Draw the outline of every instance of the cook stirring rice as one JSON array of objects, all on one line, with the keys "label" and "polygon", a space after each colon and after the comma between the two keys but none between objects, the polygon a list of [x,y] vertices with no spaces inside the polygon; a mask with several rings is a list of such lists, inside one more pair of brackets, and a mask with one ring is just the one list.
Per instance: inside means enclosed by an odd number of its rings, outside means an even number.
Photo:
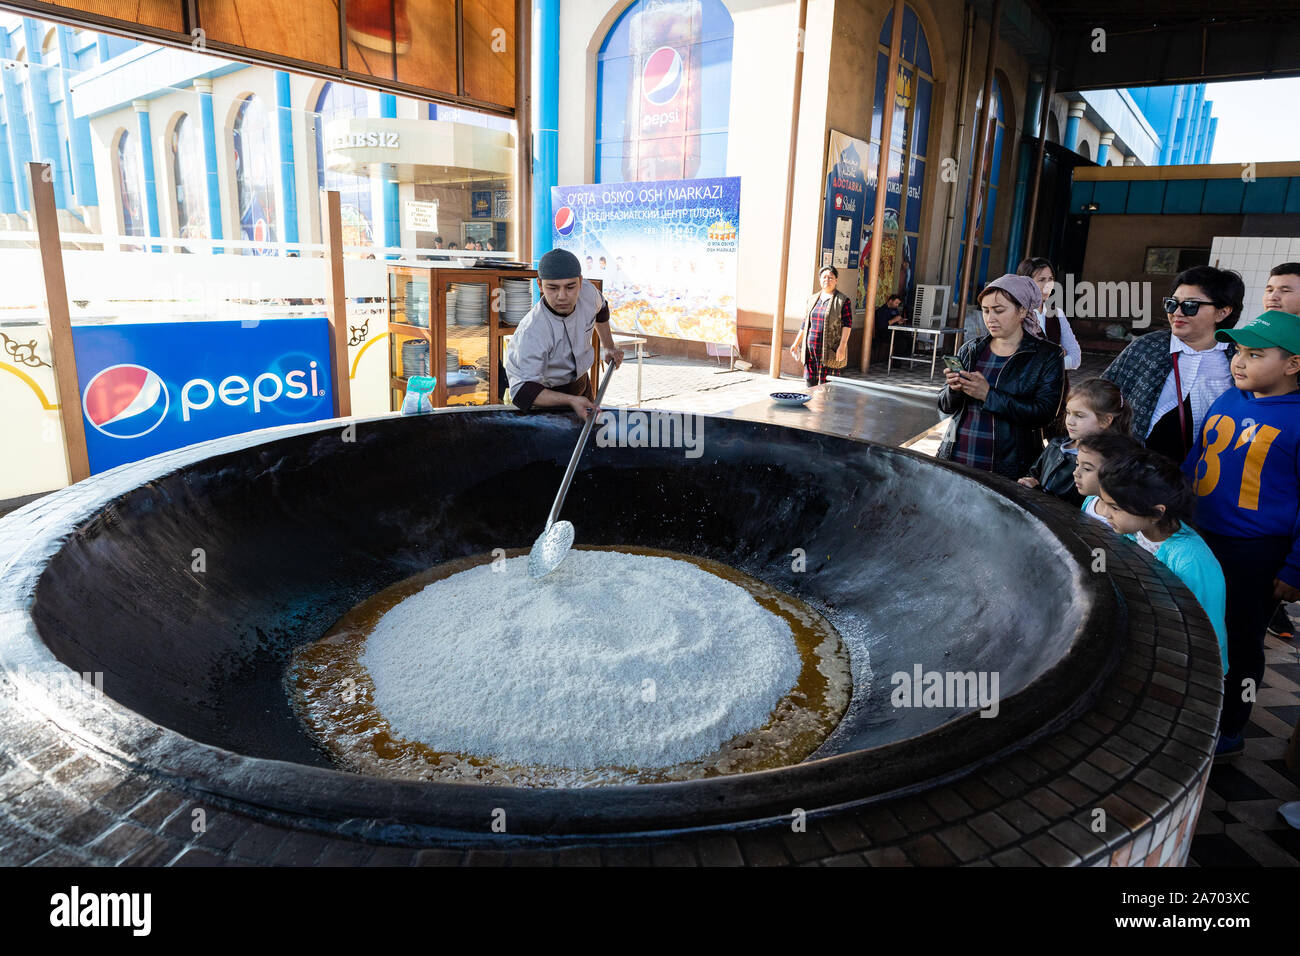
[{"label": "cook stirring rice", "polygon": [[504,361],[511,402],[524,411],[537,407],[569,407],[584,421],[596,408],[588,372],[596,357],[590,333],[595,328],[605,354],[620,366],[624,354],[615,346],[609,322],[609,307],[599,291],[583,278],[579,259],[568,250],[554,249],[542,256],[537,267],[541,298],[521,321],[510,340]]}]

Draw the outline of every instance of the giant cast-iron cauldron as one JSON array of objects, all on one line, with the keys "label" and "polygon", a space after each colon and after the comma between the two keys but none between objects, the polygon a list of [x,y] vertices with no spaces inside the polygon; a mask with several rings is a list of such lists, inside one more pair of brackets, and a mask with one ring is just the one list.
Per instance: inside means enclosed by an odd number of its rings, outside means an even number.
[{"label": "giant cast-iron cauldron", "polygon": [[[380,779],[335,771],[290,712],[283,671],[293,648],[320,636],[341,614],[371,593],[436,563],[502,548],[528,547],[539,530],[579,429],[570,415],[449,410],[421,417],[360,420],[350,435],[339,422],[294,426],[209,442],[116,469],[36,502],[0,522],[0,660],[23,697],[76,741],[188,793],[309,828],[416,846],[494,839],[487,826],[496,808],[507,808],[510,841],[632,839],[673,831],[756,827],[805,811],[903,801],[994,768],[1101,711],[1121,674],[1126,646],[1148,651],[1164,632],[1183,642],[1167,667],[1187,685],[1210,687],[1218,653],[1204,616],[1173,576],[1099,525],[1040,494],[896,448],[729,418],[707,418],[700,458],[669,448],[588,448],[565,508],[581,543],[651,546],[720,560],[822,608],[841,630],[858,628],[869,648],[873,687],[813,759],[779,770],[670,784],[567,790],[530,790]],[[925,670],[999,672],[1001,700],[995,720],[969,710],[891,707],[889,674]],[[59,702],[42,698],[40,677],[62,669],[102,673],[106,700]],[[1183,790],[1192,822],[1213,742],[1212,728],[1200,732]],[[1099,541],[1111,559],[1110,573],[1094,571]],[[793,550],[806,553],[806,571],[794,571]],[[197,548],[206,570],[193,571]]]}]

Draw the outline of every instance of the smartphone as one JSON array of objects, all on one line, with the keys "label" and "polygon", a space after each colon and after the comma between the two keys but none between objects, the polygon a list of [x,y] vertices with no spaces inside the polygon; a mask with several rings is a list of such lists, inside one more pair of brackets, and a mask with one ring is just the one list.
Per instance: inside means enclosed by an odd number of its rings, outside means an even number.
[{"label": "smartphone", "polygon": [[942,359],[946,367],[950,370],[956,373],[961,373],[965,371],[959,360],[955,356],[945,355]]}]

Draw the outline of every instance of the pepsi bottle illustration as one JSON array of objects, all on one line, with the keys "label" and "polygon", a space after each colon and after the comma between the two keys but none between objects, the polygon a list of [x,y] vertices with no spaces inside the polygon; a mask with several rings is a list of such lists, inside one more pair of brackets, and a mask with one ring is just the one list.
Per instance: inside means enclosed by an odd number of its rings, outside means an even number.
[{"label": "pepsi bottle illustration", "polygon": [[699,45],[702,32],[702,7],[699,0],[672,0],[662,3],[645,3],[632,17],[629,27],[629,48],[631,68],[626,115],[628,148],[622,162],[625,181],[647,181],[694,178],[700,167],[701,80],[702,74]]}]

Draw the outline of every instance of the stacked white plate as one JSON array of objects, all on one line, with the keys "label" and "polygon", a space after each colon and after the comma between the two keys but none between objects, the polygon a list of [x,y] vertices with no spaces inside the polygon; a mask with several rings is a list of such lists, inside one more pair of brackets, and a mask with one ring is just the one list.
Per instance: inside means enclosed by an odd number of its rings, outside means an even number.
[{"label": "stacked white plate", "polygon": [[453,324],[455,321],[456,310],[459,293],[457,285],[453,284],[448,287],[446,298],[446,316],[448,324]]},{"label": "stacked white plate", "polygon": [[502,286],[504,299],[502,321],[512,324],[518,324],[534,305],[533,290],[533,282],[528,279],[502,279]]},{"label": "stacked white plate", "polygon": [[411,340],[402,343],[401,353],[403,377],[422,376],[429,376],[429,344],[422,340]]},{"label": "stacked white plate", "polygon": [[[486,284],[476,283],[454,283],[448,287],[448,317],[454,324],[463,326],[486,325],[488,317],[488,288]],[[452,292],[456,292],[454,311],[451,301]]]}]

